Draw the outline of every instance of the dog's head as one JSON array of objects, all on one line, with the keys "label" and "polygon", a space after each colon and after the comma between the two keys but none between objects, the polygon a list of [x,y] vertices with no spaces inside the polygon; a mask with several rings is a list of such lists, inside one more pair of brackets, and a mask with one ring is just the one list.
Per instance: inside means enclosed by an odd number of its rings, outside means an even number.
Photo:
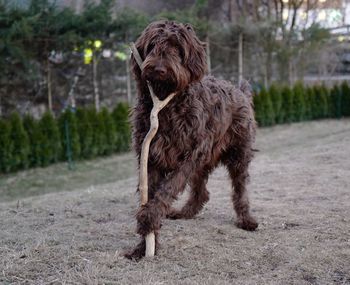
[{"label": "dog's head", "polygon": [[158,21],[152,23],[146,28],[138,39],[135,44],[143,61],[142,72],[133,56],[131,60],[132,64],[132,68],[137,80],[144,83],[148,80],[152,85],[156,95],[161,99],[163,99],[172,92],[184,90],[190,83],[201,80],[206,70],[206,58],[204,45],[197,37],[191,26],[187,24],[186,25],[170,21]]}]

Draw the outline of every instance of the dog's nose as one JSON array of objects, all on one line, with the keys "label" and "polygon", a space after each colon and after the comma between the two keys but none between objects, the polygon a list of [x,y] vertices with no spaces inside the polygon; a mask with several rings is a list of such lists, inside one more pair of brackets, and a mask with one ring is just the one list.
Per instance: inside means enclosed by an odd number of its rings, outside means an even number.
[{"label": "dog's nose", "polygon": [[161,66],[157,66],[154,68],[154,72],[158,74],[160,75],[158,76],[164,76],[166,75],[166,71],[165,67]]}]

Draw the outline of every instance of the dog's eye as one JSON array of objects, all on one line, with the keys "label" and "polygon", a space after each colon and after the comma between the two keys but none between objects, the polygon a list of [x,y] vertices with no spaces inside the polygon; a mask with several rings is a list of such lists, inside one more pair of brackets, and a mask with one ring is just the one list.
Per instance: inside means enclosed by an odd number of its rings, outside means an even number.
[{"label": "dog's eye", "polygon": [[167,55],[173,55],[177,57],[180,57],[182,61],[184,58],[184,51],[180,46],[176,45],[171,47],[166,51],[168,52],[164,53],[165,57]]}]

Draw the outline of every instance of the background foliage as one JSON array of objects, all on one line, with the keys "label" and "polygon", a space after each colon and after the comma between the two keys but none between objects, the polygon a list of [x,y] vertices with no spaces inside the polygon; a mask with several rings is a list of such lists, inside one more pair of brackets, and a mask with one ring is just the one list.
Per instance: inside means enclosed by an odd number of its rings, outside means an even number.
[{"label": "background foliage", "polygon": [[[125,60],[128,56],[128,46],[152,20],[169,19],[192,24],[201,40],[207,44],[208,60],[210,59],[211,72],[216,76],[231,80],[238,78],[238,50],[239,34],[243,39],[243,72],[245,77],[268,88],[275,82],[293,85],[296,80],[302,80],[305,74],[309,72],[325,75],[330,70],[335,70],[334,66],[327,66],[331,63],[338,64],[331,56],[337,53],[337,47],[327,29],[323,28],[316,22],[301,25],[300,13],[317,11],[317,1],[311,1],[306,11],[300,0],[289,2],[289,19],[296,19],[292,23],[282,17],[281,11],[288,6],[277,0],[273,6],[272,1],[256,0],[241,1],[227,0],[156,1],[159,8],[144,7],[143,1],[139,1],[139,10],[130,7],[122,8],[113,0],[91,1],[78,1],[86,4],[79,12],[69,7],[58,6],[64,1],[36,0],[20,1],[0,0],[0,100],[0,115],[8,116],[14,109],[22,114],[38,112],[40,117],[43,112],[35,109],[51,100],[47,107],[57,115],[69,105],[81,107],[91,105],[94,97],[100,96],[102,100],[97,100],[97,110],[101,101],[102,106],[108,106],[124,100],[127,93],[128,68]],[[323,54],[327,54],[327,64],[321,60]],[[96,41],[100,43],[99,47],[94,46]],[[27,5],[13,4],[23,2]],[[129,97],[129,105],[133,101]]]},{"label": "background foliage", "polygon": [[[129,113],[129,106],[125,103],[120,103],[110,112],[104,107],[99,113],[93,108],[80,108],[75,112],[69,109],[62,113],[60,117],[56,119],[48,112],[38,121],[27,115],[22,120],[18,113],[14,113],[6,120],[0,119],[0,172],[4,173],[11,172],[30,167],[46,166],[59,161],[65,161],[69,158],[73,160],[91,159],[100,156],[105,156],[115,153],[128,151],[130,147],[131,132],[128,119]],[[257,124],[262,127],[301,121],[328,118],[338,118],[350,116],[349,109],[342,106],[350,106],[350,86],[345,82],[328,90],[325,86],[304,87],[300,82],[293,87],[273,85],[268,91],[264,88],[255,92],[254,101]]]},{"label": "background foliage", "polygon": [[59,118],[55,119],[48,111],[39,121],[28,115],[21,119],[18,113],[13,113],[8,120],[0,119],[0,173],[5,173],[12,172],[30,167],[43,167],[61,161],[65,161],[69,158],[74,161],[78,160],[94,158],[98,156],[105,156],[114,153],[129,151],[131,134],[128,119],[128,106],[124,103],[119,103],[111,113],[105,108],[98,112],[93,109],[79,109],[75,112],[67,109]]},{"label": "background foliage", "polygon": [[[135,40],[149,22],[165,18],[191,24],[202,41],[206,42],[207,54],[211,64],[211,73],[215,76],[233,81],[237,78],[238,70],[237,63],[239,38],[243,39],[243,73],[256,86],[263,86],[256,93],[254,99],[257,121],[261,127],[307,120],[350,116],[350,88],[346,82],[332,87],[321,85],[312,86],[303,84],[304,75],[308,72],[327,74],[327,70],[336,70],[328,64],[337,62],[330,56],[338,51],[328,31],[315,22],[299,26],[297,19],[303,6],[301,0],[289,1],[289,18],[296,20],[291,22],[283,18],[283,1],[274,1],[275,5],[268,5],[269,1],[258,0],[248,1],[219,0],[167,1],[162,3],[165,9],[156,9],[152,12],[120,7],[113,0],[85,1],[84,7],[78,12],[68,7],[56,6],[59,1],[41,0],[27,0],[25,5],[16,5],[11,0],[0,0],[0,172],[4,173],[32,167],[43,167],[59,161],[87,159],[128,150],[130,145],[130,126],[127,120],[130,105],[125,103],[126,86],[130,83],[128,60],[128,44]],[[309,10],[321,8],[316,3],[308,6]],[[322,62],[322,51],[326,55],[327,63]],[[128,100],[134,92],[128,92]],[[101,100],[94,100],[98,95]]]},{"label": "background foliage", "polygon": [[291,88],[287,86],[280,87],[273,85],[268,91],[264,88],[257,92],[254,98],[256,120],[259,126],[271,126],[275,124],[279,124],[326,118],[337,118],[349,116],[348,108],[342,106],[348,106],[350,99],[350,90],[349,85],[344,81],[340,87],[336,85],[329,89],[322,85],[307,87],[298,82]]}]

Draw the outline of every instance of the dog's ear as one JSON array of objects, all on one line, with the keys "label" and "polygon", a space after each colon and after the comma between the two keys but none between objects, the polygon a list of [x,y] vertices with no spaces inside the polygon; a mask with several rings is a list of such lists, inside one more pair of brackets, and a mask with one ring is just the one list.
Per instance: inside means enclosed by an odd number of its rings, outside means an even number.
[{"label": "dog's ear", "polygon": [[204,75],[207,69],[206,57],[205,44],[198,39],[192,27],[188,24],[185,25],[188,36],[186,42],[185,40],[186,45],[184,49],[185,49],[185,54],[184,63],[186,67],[191,73],[191,81],[197,81],[201,79]]}]

